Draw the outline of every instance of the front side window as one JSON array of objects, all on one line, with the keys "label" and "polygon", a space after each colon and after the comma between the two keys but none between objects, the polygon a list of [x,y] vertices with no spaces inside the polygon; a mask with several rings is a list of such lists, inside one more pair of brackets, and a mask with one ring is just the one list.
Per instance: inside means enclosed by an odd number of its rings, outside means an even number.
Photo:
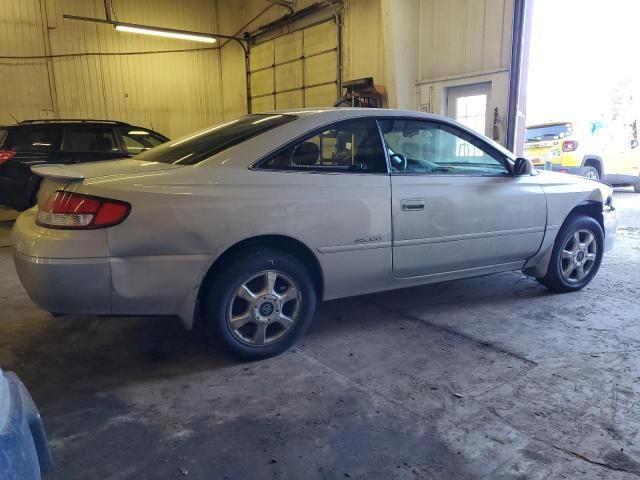
[{"label": "front side window", "polygon": [[275,128],[297,119],[296,115],[280,114],[254,114],[244,116],[235,120],[199,131],[165,143],[136,155],[136,159],[146,161],[168,163],[179,165],[194,165],[216,154]]},{"label": "front side window", "polygon": [[378,128],[374,119],[359,119],[339,122],[285,148],[264,162],[260,164],[258,168],[276,170],[301,170],[323,172],[387,173],[386,162]]},{"label": "front side window", "polygon": [[109,128],[91,127],[68,127],[64,129],[63,140],[63,151],[70,152],[117,152],[118,148],[113,129]]},{"label": "front side window", "polygon": [[436,122],[432,122],[398,119],[384,119],[379,122],[387,148],[393,173],[416,173],[438,175],[467,175],[472,176],[495,175],[505,175],[509,173],[498,153],[493,151],[478,138],[454,127]]}]

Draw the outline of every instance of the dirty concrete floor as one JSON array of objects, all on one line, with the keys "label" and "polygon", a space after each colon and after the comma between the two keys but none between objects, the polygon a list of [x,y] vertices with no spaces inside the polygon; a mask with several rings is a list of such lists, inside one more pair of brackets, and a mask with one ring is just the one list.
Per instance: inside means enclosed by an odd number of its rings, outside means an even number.
[{"label": "dirty concrete floor", "polygon": [[640,195],[618,189],[614,200],[622,215],[618,246],[606,259],[597,278],[588,288],[576,294],[554,295],[518,272],[329,302],[321,305],[312,328],[298,347],[280,357],[252,364],[237,364],[213,352],[198,337],[182,331],[176,319],[157,318],[52,317],[33,306],[18,283],[7,246],[9,222],[0,223],[0,366],[17,372],[33,393],[45,420],[57,466],[46,479],[347,479],[512,479],[631,479],[640,477]]}]

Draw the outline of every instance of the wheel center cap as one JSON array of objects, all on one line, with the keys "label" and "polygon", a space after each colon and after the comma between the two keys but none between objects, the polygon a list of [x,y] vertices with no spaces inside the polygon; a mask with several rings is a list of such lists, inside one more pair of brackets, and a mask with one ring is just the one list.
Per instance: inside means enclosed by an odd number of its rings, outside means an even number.
[{"label": "wheel center cap", "polygon": [[265,302],[260,306],[259,311],[261,315],[267,317],[271,315],[273,313],[274,309],[274,305],[270,302]]},{"label": "wheel center cap", "polygon": [[578,262],[582,262],[583,261],[585,256],[584,252],[580,251],[579,251],[576,258]]}]

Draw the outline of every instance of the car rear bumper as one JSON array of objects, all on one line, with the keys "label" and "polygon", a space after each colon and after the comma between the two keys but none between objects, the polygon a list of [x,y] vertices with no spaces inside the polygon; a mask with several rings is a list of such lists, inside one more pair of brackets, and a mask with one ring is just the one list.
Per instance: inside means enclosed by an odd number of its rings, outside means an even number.
[{"label": "car rear bumper", "polygon": [[14,224],[12,235],[15,267],[23,286],[34,303],[46,311],[63,314],[130,315],[178,315],[189,329],[192,325],[193,315],[199,286],[211,263],[211,254],[135,255],[110,256],[107,244],[107,229],[84,230],[80,231],[51,229],[38,226],[35,222],[37,209],[31,209],[23,213]]},{"label": "car rear bumper", "polygon": [[14,262],[19,278],[32,301],[41,308],[47,311],[56,313],[91,314],[111,314],[110,275],[109,258],[63,259],[36,257],[25,255],[14,249]]},{"label": "car rear bumper", "polygon": [[35,221],[37,209],[31,209],[19,216],[14,225],[12,232],[13,253],[15,266],[19,277],[26,291],[35,304],[47,311],[57,313],[94,314],[111,314],[111,289],[110,266],[105,232],[100,230],[77,231],[49,229],[38,226]]}]

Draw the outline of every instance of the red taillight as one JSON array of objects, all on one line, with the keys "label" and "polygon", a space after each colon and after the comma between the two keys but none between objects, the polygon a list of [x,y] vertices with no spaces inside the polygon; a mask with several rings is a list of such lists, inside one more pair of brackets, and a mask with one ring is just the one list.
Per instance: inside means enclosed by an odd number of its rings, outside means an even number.
[{"label": "red taillight", "polygon": [[6,162],[12,158],[16,155],[16,152],[11,150],[0,150],[0,164],[2,164]]},{"label": "red taillight", "polygon": [[564,141],[562,144],[562,151],[565,152],[571,152],[577,150],[578,146],[578,142],[569,140],[568,141]]},{"label": "red taillight", "polygon": [[56,191],[39,210],[37,217],[37,223],[42,226],[51,228],[74,229],[81,229],[102,228],[116,225],[125,220],[129,213],[131,208],[128,203],[109,199],[62,191]]},{"label": "red taillight", "polygon": [[567,169],[561,169],[559,170],[561,174],[562,173],[568,174],[569,172],[569,170]]}]

